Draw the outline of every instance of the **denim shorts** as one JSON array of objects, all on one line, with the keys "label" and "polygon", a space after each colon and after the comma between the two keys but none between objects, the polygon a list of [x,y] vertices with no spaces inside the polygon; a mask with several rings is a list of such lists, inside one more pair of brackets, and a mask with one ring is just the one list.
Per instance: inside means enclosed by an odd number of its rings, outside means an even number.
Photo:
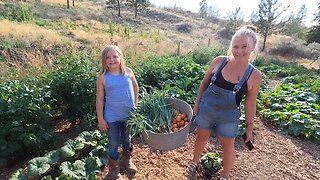
[{"label": "denim shorts", "polygon": [[241,113],[240,109],[236,104],[235,99],[235,95],[232,91],[223,89],[215,85],[211,84],[203,94],[199,107],[198,113],[194,121],[196,127],[204,129],[213,129],[217,134],[227,138],[233,138],[237,137],[240,120]]}]

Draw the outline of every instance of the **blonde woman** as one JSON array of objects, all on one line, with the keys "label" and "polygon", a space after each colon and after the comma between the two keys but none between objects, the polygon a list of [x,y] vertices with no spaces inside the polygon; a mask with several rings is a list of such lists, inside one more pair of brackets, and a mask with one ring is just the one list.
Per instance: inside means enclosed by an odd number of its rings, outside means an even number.
[{"label": "blonde woman", "polygon": [[246,132],[247,139],[245,141],[253,141],[253,123],[256,111],[256,101],[262,79],[262,75],[260,71],[254,67],[250,62],[253,57],[254,53],[257,49],[257,37],[255,31],[255,27],[251,26],[246,26],[241,28],[233,35],[229,50],[229,56],[220,56],[213,59],[203,79],[199,88],[196,101],[193,110],[196,115],[195,122],[197,129],[196,133],[197,135],[194,147],[193,159],[187,169],[187,173],[193,177],[201,155],[213,129],[217,132],[217,136],[223,151],[222,157],[223,161],[223,169],[221,179],[229,179],[231,170],[234,167],[236,155],[234,145],[235,139],[237,136],[240,114],[241,116],[240,103],[243,97],[245,100],[244,106],[245,108]]}]

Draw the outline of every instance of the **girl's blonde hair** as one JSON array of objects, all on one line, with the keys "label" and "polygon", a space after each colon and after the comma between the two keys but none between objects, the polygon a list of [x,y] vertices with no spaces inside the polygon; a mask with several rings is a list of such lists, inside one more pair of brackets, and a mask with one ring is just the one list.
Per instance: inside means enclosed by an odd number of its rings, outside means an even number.
[{"label": "girl's blonde hair", "polygon": [[116,51],[118,54],[120,58],[120,66],[121,74],[124,75],[125,75],[125,67],[126,67],[122,51],[121,50],[118,46],[112,45],[108,45],[102,52],[101,60],[102,62],[102,69],[100,73],[105,74],[103,73],[109,72],[109,69],[105,60],[106,60],[108,52],[112,50]]},{"label": "girl's blonde hair", "polygon": [[258,39],[256,32],[257,32],[257,28],[255,26],[251,25],[245,25],[235,32],[235,33],[232,37],[228,51],[228,55],[231,55],[232,49],[232,43],[236,37],[246,37],[251,39],[253,43],[254,49],[253,54],[252,52],[250,56],[250,60],[251,60],[255,58],[258,51],[258,43],[257,39]]}]

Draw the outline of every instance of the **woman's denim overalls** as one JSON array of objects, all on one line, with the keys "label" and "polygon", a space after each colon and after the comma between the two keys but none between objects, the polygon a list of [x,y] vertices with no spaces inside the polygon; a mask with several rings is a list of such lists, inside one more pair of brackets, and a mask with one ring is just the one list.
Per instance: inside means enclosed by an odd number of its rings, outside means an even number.
[{"label": "woman's denim overalls", "polygon": [[243,84],[248,78],[253,69],[253,65],[249,64],[241,80],[234,87],[233,91],[224,89],[217,86],[213,84],[219,71],[221,71],[227,62],[227,57],[225,57],[220,64],[217,70],[211,78],[211,82],[207,89],[204,92],[201,99],[198,113],[195,119],[195,123],[196,127],[206,129],[211,129],[215,128],[216,132],[223,137],[230,138],[235,138],[238,133],[239,119],[241,115],[240,107],[236,103],[236,92],[238,92]]}]

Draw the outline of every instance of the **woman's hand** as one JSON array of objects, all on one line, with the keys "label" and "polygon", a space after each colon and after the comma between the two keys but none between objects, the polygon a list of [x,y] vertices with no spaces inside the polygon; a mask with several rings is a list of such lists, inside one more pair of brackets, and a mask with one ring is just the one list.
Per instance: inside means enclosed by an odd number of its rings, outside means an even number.
[{"label": "woman's hand", "polygon": [[100,131],[104,132],[108,132],[107,131],[109,127],[107,123],[105,122],[107,121],[102,120],[104,121],[99,121],[98,123],[98,127]]},{"label": "woman's hand", "polygon": [[251,131],[246,131],[246,135],[247,139],[246,138],[245,143],[249,142],[249,141],[253,142],[253,132]]},{"label": "woman's hand", "polygon": [[193,115],[197,115],[199,110],[199,106],[198,103],[196,103],[193,108]]}]

